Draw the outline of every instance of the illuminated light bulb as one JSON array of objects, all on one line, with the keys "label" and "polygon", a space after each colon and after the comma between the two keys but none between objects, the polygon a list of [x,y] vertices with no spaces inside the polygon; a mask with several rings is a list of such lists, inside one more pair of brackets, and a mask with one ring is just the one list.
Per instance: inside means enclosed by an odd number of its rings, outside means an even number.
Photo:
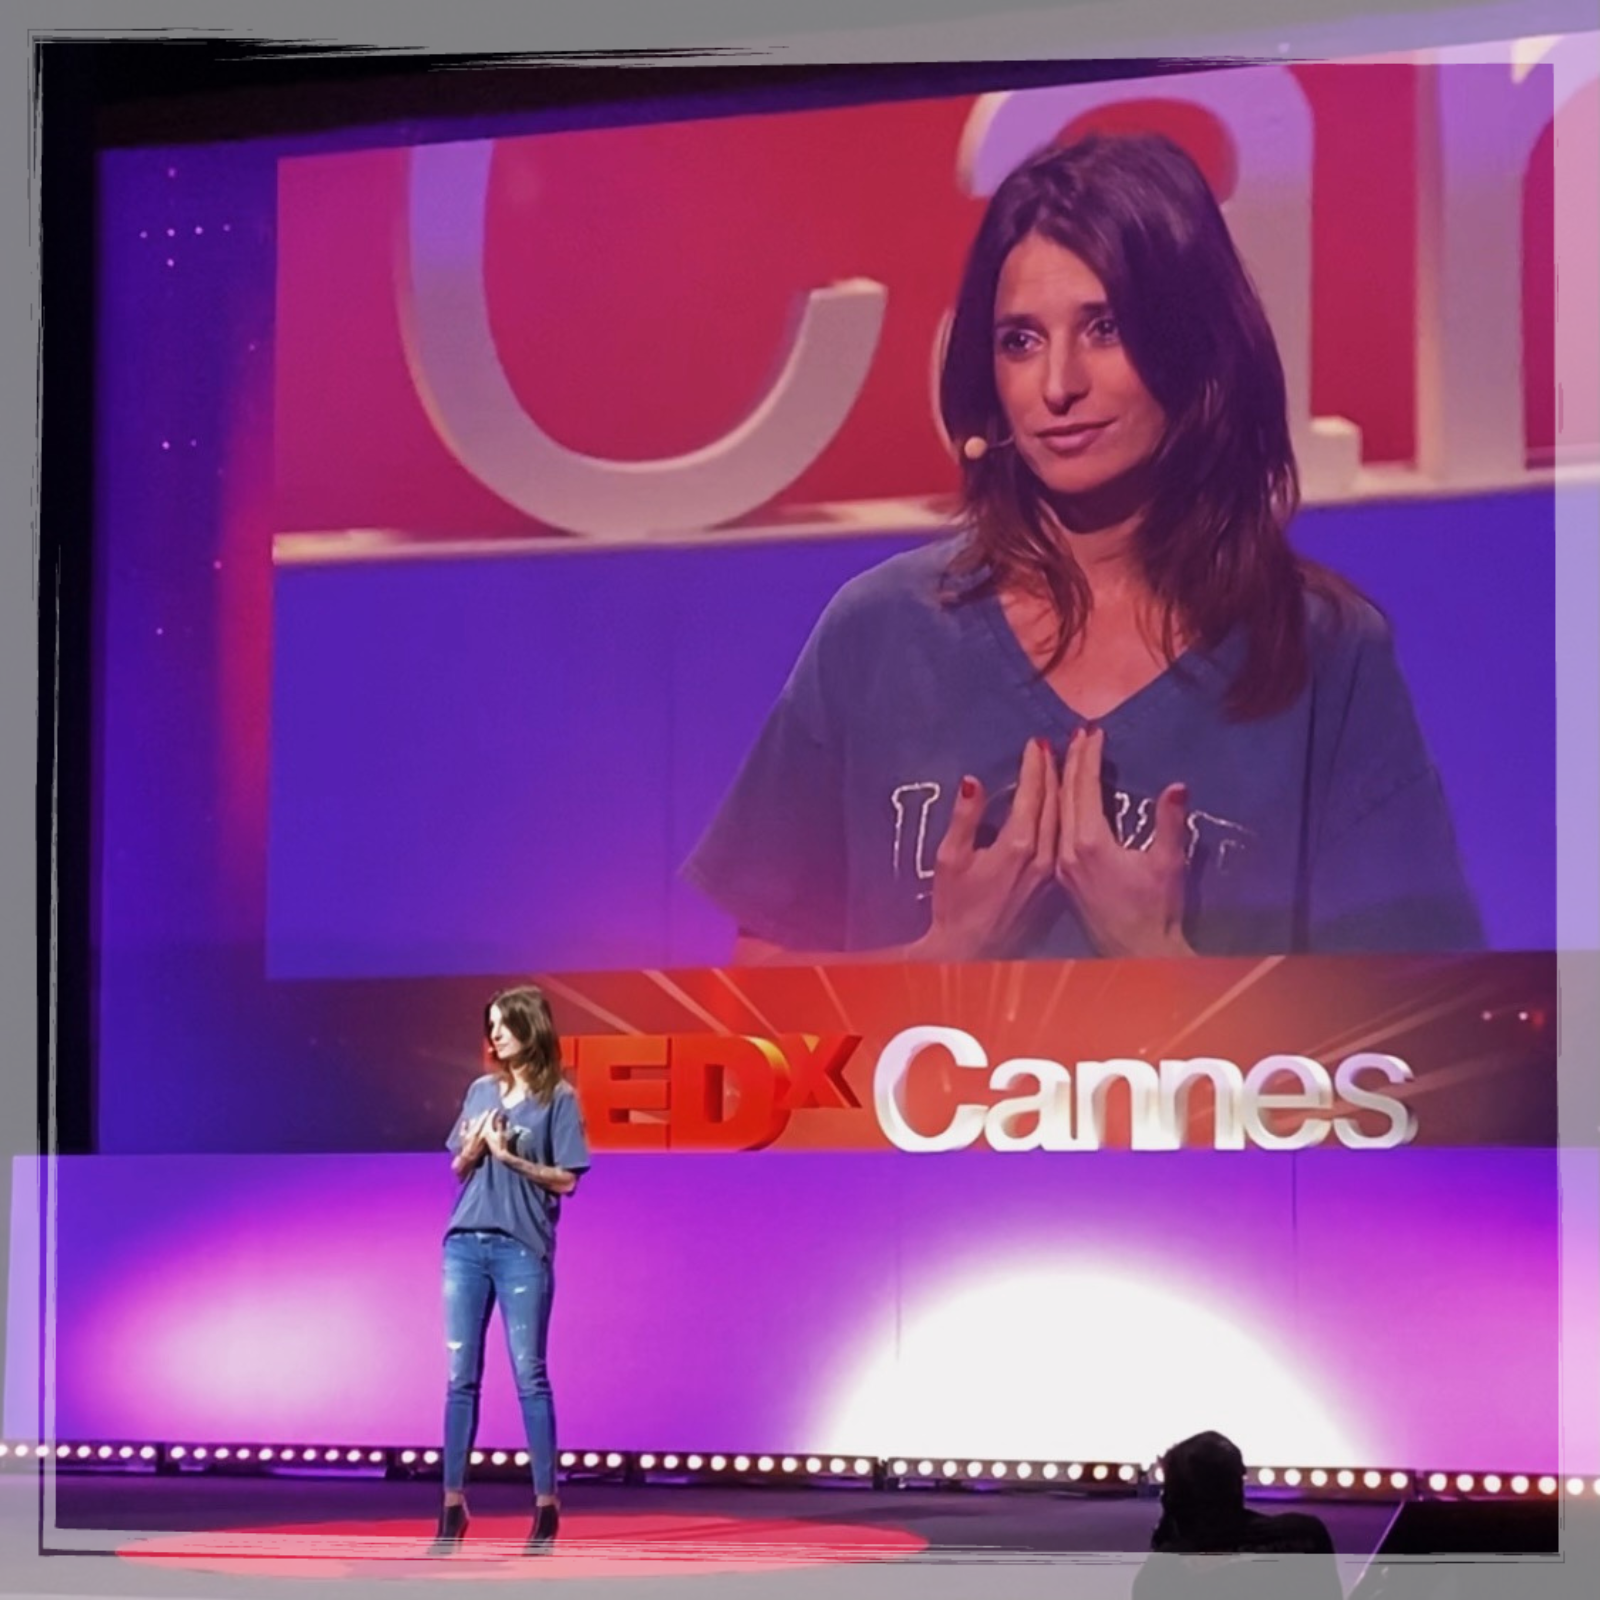
[{"label": "illuminated light bulb", "polygon": [[820,1473],[822,1464],[820,1458],[813,1456],[807,1458],[805,1465],[808,1473],[813,1474]]},{"label": "illuminated light bulb", "polygon": [[562,1452],[559,1459],[561,1466],[568,1467],[575,1465],[577,1459],[574,1453],[570,1452]]},{"label": "illuminated light bulb", "polygon": [[401,1453],[400,1459],[402,1463],[407,1465],[415,1463],[418,1458],[415,1450],[407,1449]]},{"label": "illuminated light bulb", "polygon": [[799,1464],[798,1460],[791,1456],[786,1456],[782,1462],[782,1470],[786,1473],[792,1473],[798,1470]]},{"label": "illuminated light bulb", "polygon": [[206,1460],[208,1452],[204,1447],[198,1447],[193,1452],[194,1458],[198,1461]]},{"label": "illuminated light bulb", "polygon": [[738,1455],[734,1460],[734,1465],[736,1471],[743,1472],[748,1471],[750,1464],[749,1457],[742,1455]]},{"label": "illuminated light bulb", "polygon": [[1543,1475],[1538,1480],[1537,1484],[1538,1490],[1541,1494],[1550,1495],[1554,1494],[1557,1486],[1556,1478],[1549,1475]]},{"label": "illuminated light bulb", "polygon": [[1042,1474],[1047,1480],[1054,1480],[1058,1475],[1059,1470],[1056,1463],[1052,1462],[1043,1465]]},{"label": "illuminated light bulb", "polygon": [[674,1455],[668,1455],[663,1458],[662,1465],[667,1470],[675,1470],[678,1466],[678,1458]]},{"label": "illuminated light bulb", "polygon": [[639,1457],[638,1464],[642,1470],[651,1470],[655,1465],[655,1457],[651,1454],[644,1454]]},{"label": "illuminated light bulb", "polygon": [[1277,1475],[1273,1467],[1261,1468],[1257,1475],[1259,1483],[1264,1486],[1269,1486],[1275,1483]]},{"label": "illuminated light bulb", "polygon": [[613,1469],[620,1468],[623,1464],[623,1458],[621,1454],[613,1452],[606,1455],[605,1462],[607,1467]]},{"label": "illuminated light bulb", "polygon": [[845,1466],[844,1462],[841,1458],[835,1457],[830,1460],[829,1465],[829,1472],[836,1475],[843,1473]]},{"label": "illuminated light bulb", "polygon": [[1082,1477],[1084,1473],[1084,1469],[1081,1463],[1070,1463],[1067,1470],[1067,1475],[1070,1480],[1076,1480]]},{"label": "illuminated light bulb", "polygon": [[1328,1481],[1328,1473],[1324,1470],[1319,1468],[1311,1471],[1310,1480],[1314,1487],[1324,1487]]},{"label": "illuminated light bulb", "polygon": [[1103,1463],[1099,1463],[1094,1466],[1092,1474],[1093,1478],[1098,1481],[1104,1481],[1109,1475],[1109,1469],[1107,1465]]},{"label": "illuminated light bulb", "polygon": [[710,1467],[715,1472],[719,1472],[725,1469],[726,1464],[726,1458],[720,1455],[713,1455],[710,1459]]},{"label": "illuminated light bulb", "polygon": [[423,1458],[424,1464],[429,1465],[438,1464],[440,1457],[439,1452],[435,1450],[430,1449],[424,1452]]},{"label": "illuminated light bulb", "polygon": [[1299,1469],[1291,1468],[1285,1471],[1283,1475],[1283,1482],[1290,1487],[1298,1486],[1302,1480],[1302,1475]]},{"label": "illuminated light bulb", "polygon": [[686,1465],[688,1470],[692,1472],[700,1470],[703,1464],[702,1457],[692,1454],[687,1458]]},{"label": "illuminated light bulb", "polygon": [[978,1478],[982,1472],[982,1464],[975,1461],[967,1463],[966,1476],[972,1479]]},{"label": "illuminated light bulb", "polygon": [[1128,1482],[1133,1481],[1136,1476],[1136,1469],[1131,1465],[1125,1464],[1118,1469],[1118,1476],[1121,1481]]},{"label": "illuminated light bulb", "polygon": [[492,1453],[490,1459],[492,1464],[498,1466],[504,1466],[509,1459],[506,1452],[498,1450]]},{"label": "illuminated light bulb", "polygon": [[173,1459],[177,1460],[181,1460],[185,1458],[186,1454],[185,1448],[180,1445],[173,1447],[170,1453]]},{"label": "illuminated light bulb", "polygon": [[1363,1486],[1373,1490],[1382,1486],[1382,1474],[1375,1470],[1369,1470],[1363,1474]]},{"label": "illuminated light bulb", "polygon": [[1463,1473],[1458,1475],[1455,1480],[1456,1487],[1459,1492],[1468,1493],[1472,1491],[1475,1485],[1475,1480],[1472,1475]]},{"label": "illuminated light bulb", "polygon": [[586,1452],[581,1460],[584,1467],[592,1469],[599,1465],[600,1458],[597,1452]]},{"label": "illuminated light bulb", "polygon": [[1584,1492],[1585,1486],[1584,1480],[1577,1477],[1569,1477],[1566,1483],[1567,1494],[1574,1496],[1579,1496]]},{"label": "illuminated light bulb", "polygon": [[1498,1475],[1489,1474],[1484,1477],[1482,1485],[1485,1492],[1492,1495],[1500,1493],[1502,1486],[1502,1481]]},{"label": "illuminated light bulb", "polygon": [[1026,1462],[1018,1464],[1017,1471],[1018,1478],[1025,1479],[1031,1478],[1033,1471],[1032,1466]]},{"label": "illuminated light bulb", "polygon": [[865,1458],[858,1458],[855,1463],[855,1471],[858,1476],[869,1476],[873,1470],[873,1465],[871,1461]]},{"label": "illuminated light bulb", "polygon": [[230,1458],[230,1451],[228,1447],[218,1447],[215,1452],[215,1459],[222,1461]]},{"label": "illuminated light bulb", "polygon": [[1405,1490],[1408,1485],[1408,1479],[1405,1473],[1397,1471],[1391,1474],[1389,1481],[1391,1487],[1396,1490]]},{"label": "illuminated light bulb", "polygon": [[1348,1488],[1354,1485],[1355,1479],[1355,1474],[1346,1468],[1337,1473],[1336,1482],[1341,1487]]},{"label": "illuminated light bulb", "polygon": [[1519,1474],[1512,1477],[1511,1482],[1512,1491],[1516,1494],[1521,1495],[1526,1494],[1530,1486],[1530,1481],[1527,1476]]},{"label": "illuminated light bulb", "polygon": [[369,1464],[376,1465],[382,1464],[384,1458],[382,1451],[369,1451],[367,1459]]},{"label": "illuminated light bulb", "polygon": [[474,1450],[471,1455],[471,1462],[475,1465],[481,1465],[484,1460],[483,1452]]},{"label": "illuminated light bulb", "polygon": [[100,1459],[107,1459],[111,1458],[114,1452],[109,1445],[101,1445],[96,1453]]},{"label": "illuminated light bulb", "polygon": [[757,1464],[758,1470],[765,1472],[771,1472],[774,1467],[774,1460],[769,1456],[763,1456],[758,1459]]}]

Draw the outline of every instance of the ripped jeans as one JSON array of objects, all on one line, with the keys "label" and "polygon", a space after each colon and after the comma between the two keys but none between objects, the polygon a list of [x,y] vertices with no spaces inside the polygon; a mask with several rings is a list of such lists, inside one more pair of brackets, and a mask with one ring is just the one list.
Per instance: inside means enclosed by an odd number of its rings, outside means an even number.
[{"label": "ripped jeans", "polygon": [[444,1318],[449,1367],[444,1420],[443,1487],[448,1493],[464,1490],[468,1456],[476,1435],[487,1328],[494,1305],[499,1304],[523,1419],[535,1496],[553,1496],[556,1482],[555,1412],[546,1367],[546,1347],[554,1284],[550,1265],[519,1241],[505,1234],[483,1231],[450,1233],[445,1239],[443,1269]]}]

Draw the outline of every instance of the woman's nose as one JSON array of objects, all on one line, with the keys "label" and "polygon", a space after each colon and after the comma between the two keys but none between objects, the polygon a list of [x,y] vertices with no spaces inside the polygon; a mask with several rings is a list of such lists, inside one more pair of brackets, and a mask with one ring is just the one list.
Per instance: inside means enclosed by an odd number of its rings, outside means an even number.
[{"label": "woman's nose", "polygon": [[1051,346],[1047,353],[1043,381],[1043,399],[1050,410],[1059,412],[1067,410],[1087,392],[1088,378],[1078,351],[1073,343],[1065,341]]}]

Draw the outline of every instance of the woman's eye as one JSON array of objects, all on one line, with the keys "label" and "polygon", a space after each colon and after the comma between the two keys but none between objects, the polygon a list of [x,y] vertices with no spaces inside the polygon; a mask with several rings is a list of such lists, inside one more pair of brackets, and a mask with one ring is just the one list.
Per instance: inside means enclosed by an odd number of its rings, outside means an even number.
[{"label": "woman's eye", "polygon": [[1091,334],[1098,342],[1116,342],[1119,337],[1119,329],[1115,320],[1108,317],[1095,320],[1091,327]]},{"label": "woman's eye", "polygon": [[1037,346],[1037,337],[1027,330],[1019,329],[1005,329],[998,335],[996,343],[999,352],[1006,355],[1022,355],[1028,353]]}]

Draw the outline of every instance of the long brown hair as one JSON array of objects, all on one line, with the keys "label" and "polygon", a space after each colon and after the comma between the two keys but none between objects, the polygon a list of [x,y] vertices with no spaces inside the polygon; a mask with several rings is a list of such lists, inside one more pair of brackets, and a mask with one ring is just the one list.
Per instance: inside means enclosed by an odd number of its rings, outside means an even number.
[{"label": "long brown hair", "polygon": [[[1294,700],[1308,676],[1304,596],[1309,587],[1340,606],[1356,594],[1344,581],[1295,555],[1285,532],[1300,503],[1282,365],[1264,309],[1201,171],[1177,145],[1160,135],[1093,136],[1039,153],[1014,170],[994,193],[967,261],[941,371],[940,409],[949,437],[999,439],[1007,428],[994,379],[994,311],[1001,266],[1021,240],[1034,233],[1078,255],[1102,280],[1133,366],[1169,421],[1150,473],[1155,489],[1134,536],[1135,556],[1159,610],[1161,648],[1171,663],[1179,631],[1202,653],[1242,630],[1246,652],[1227,695],[1228,712],[1239,719],[1267,715]],[[963,509],[971,534],[949,574],[966,595],[1018,581],[1047,593],[1059,622],[1046,672],[1058,664],[1086,622],[1092,601],[1086,579],[1048,514],[1042,486],[1012,448],[998,448],[963,464]]]},{"label": "long brown hair", "polygon": [[491,1069],[506,1080],[519,1071],[525,1075],[532,1095],[543,1104],[549,1104],[563,1078],[559,1038],[548,1003],[541,990],[531,985],[521,985],[504,990],[491,997],[484,1007],[484,1034],[487,1045],[491,1032],[490,1012],[497,1007],[507,1028],[523,1047],[510,1062],[500,1060],[489,1047],[488,1053]]}]

